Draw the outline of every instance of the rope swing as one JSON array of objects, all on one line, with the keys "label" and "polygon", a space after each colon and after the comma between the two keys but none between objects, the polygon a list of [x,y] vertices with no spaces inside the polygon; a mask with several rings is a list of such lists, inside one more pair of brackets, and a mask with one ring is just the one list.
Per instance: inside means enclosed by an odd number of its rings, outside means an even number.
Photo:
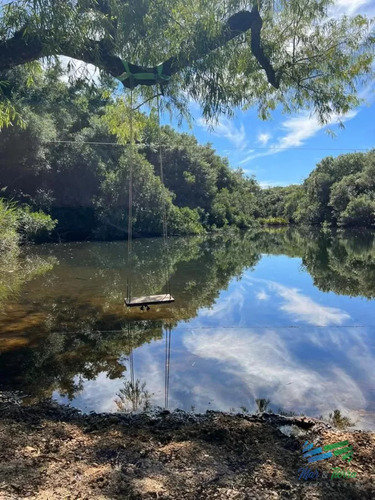
[{"label": "rope swing", "polygon": [[[140,307],[141,310],[149,310],[151,305],[173,303],[174,299],[171,294],[171,288],[169,266],[168,231],[167,216],[167,206],[166,199],[163,192],[162,213],[163,251],[166,287],[164,294],[152,295],[148,295],[137,297],[132,297],[131,281],[128,273],[127,284],[127,295],[125,299],[125,304],[129,307]],[[132,241],[133,233],[132,229],[133,219],[133,181],[134,143],[133,118],[134,109],[133,106],[133,92],[134,80],[131,79],[137,75],[131,75],[128,64],[124,63],[126,71],[120,78],[129,78],[131,83],[133,82],[130,95],[130,155],[129,184],[128,189],[129,194],[128,217],[128,237],[127,254],[128,270],[132,269]],[[157,95],[158,133],[160,172],[160,177],[162,185],[164,186],[163,164],[160,111],[160,106],[159,95]],[[162,65],[160,65],[155,77],[165,81],[162,72]]]}]

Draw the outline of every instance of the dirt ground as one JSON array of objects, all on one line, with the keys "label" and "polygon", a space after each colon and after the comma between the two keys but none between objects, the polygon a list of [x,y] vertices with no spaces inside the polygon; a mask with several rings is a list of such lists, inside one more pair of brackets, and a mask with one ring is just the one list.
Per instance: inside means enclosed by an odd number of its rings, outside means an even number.
[{"label": "dirt ground", "polygon": [[[33,407],[22,407],[14,403],[0,403],[0,499],[62,499],[66,500],[119,499],[270,499],[375,499],[375,433],[335,431],[327,424],[302,417],[289,418],[265,414],[259,416],[233,415],[209,412],[203,415],[195,415],[179,411],[171,412],[163,411],[149,415],[83,415],[69,408],[46,402]],[[349,466],[339,456],[310,465],[302,455],[302,445],[307,440],[313,442],[315,446],[346,440],[353,446],[353,458]],[[355,478],[331,478],[333,466],[357,472]],[[299,430],[299,437],[289,437],[278,430],[281,425],[295,424]],[[317,479],[299,479],[300,469],[308,467],[320,473]]]}]

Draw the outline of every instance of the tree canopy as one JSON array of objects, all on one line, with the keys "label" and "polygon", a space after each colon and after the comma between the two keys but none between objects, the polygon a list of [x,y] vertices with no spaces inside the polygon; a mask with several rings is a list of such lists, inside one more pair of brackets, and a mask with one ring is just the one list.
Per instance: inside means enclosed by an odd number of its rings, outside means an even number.
[{"label": "tree canopy", "polygon": [[[333,18],[328,11],[334,2],[330,0],[232,0],[213,2],[204,0],[15,0],[2,6],[0,21],[0,72],[22,64],[32,64],[43,59],[59,56],[68,56],[94,65],[107,74],[120,79],[126,88],[142,85],[141,93],[150,97],[154,91],[148,87],[161,83],[167,101],[182,110],[188,99],[195,99],[201,106],[206,117],[211,118],[223,112],[230,114],[235,106],[246,107],[257,105],[261,116],[266,117],[269,111],[280,105],[288,112],[308,106],[324,121],[334,114],[341,115],[358,103],[356,89],[360,78],[369,76],[372,70],[374,37],[371,21],[362,16]],[[3,100],[1,118],[3,124],[14,119],[14,110]]]}]

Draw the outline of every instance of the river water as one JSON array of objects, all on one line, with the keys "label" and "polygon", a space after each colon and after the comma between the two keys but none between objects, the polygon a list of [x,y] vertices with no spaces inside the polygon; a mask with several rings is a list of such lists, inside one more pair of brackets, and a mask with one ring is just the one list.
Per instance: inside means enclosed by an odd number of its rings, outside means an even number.
[{"label": "river water", "polygon": [[[27,249],[23,258],[47,260],[51,265],[2,301],[0,317],[0,390],[18,391],[26,404],[50,397],[85,411],[138,411],[154,406],[200,411],[211,410],[254,412],[266,399],[270,410],[326,417],[336,409],[357,428],[375,430],[375,234],[367,231],[337,232],[291,229],[222,233],[206,237],[170,238],[168,260],[161,239],[135,240],[131,267],[126,263],[126,242],[97,242],[39,245]],[[150,311],[124,307],[126,284],[131,283],[133,295],[161,293],[166,289],[167,261],[174,304],[151,307]]]}]

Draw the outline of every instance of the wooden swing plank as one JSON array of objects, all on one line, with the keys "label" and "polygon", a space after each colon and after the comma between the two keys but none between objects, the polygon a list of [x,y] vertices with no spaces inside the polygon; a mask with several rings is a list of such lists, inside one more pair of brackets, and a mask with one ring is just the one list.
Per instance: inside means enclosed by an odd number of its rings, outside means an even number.
[{"label": "wooden swing plank", "polygon": [[169,294],[160,294],[158,295],[153,295],[137,297],[133,297],[129,300],[125,297],[125,304],[129,307],[139,306],[146,305],[150,305],[170,303],[174,302],[175,299]]}]

